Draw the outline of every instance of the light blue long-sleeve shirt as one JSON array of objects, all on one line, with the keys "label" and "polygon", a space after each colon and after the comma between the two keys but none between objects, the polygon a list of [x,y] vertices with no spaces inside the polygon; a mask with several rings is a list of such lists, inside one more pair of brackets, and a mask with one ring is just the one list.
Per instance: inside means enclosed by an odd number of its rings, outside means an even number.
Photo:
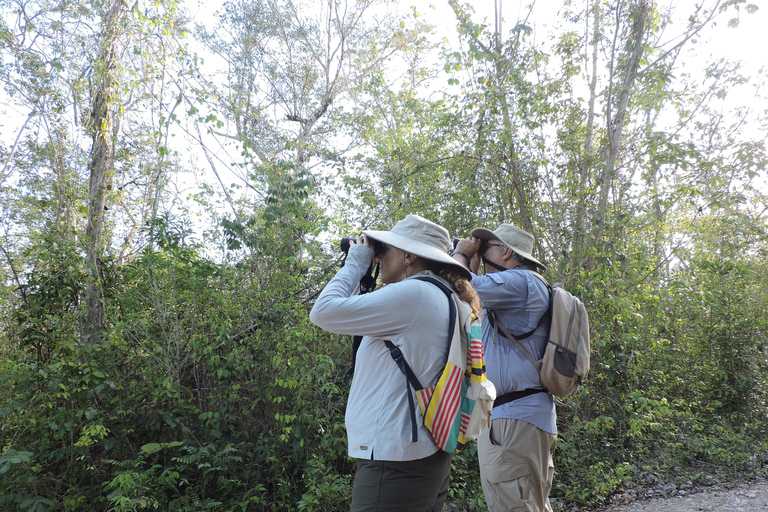
[{"label": "light blue long-sleeve shirt", "polygon": [[[411,440],[411,420],[405,376],[399,370],[383,340],[388,339],[398,346],[422,385],[433,385],[443,368],[448,348],[449,308],[446,296],[436,285],[417,280],[414,276],[364,295],[355,295],[356,288],[373,258],[373,250],[357,243],[350,247],[346,264],[326,286],[318,298],[310,314],[310,321],[332,333],[363,335],[359,348],[345,416],[349,456],[357,458],[400,461],[422,459],[440,450],[424,426],[420,409],[415,405],[418,434],[417,443]],[[442,281],[429,270],[416,275],[429,275]]]},{"label": "light blue long-sleeve shirt", "polygon": [[[472,285],[477,291],[484,309],[494,310],[497,318],[513,335],[527,333],[534,329],[549,305],[549,292],[545,284],[531,273],[519,268],[477,276],[473,274]],[[541,387],[538,373],[531,363],[511,342],[500,334],[494,342],[494,330],[489,323],[488,315],[484,314],[482,322],[482,333],[487,375],[496,388],[498,396],[511,392]],[[492,419],[507,418],[524,420],[549,433],[557,435],[556,414],[553,398],[549,393],[537,393],[493,408]],[[547,341],[547,327],[543,324],[529,337],[519,341],[537,361],[542,358]]]}]

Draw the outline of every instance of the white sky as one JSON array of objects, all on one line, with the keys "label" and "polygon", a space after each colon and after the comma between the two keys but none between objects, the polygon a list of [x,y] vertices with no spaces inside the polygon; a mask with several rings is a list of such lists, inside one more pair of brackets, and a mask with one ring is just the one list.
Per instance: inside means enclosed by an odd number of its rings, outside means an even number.
[{"label": "white sky", "polygon": [[[760,66],[768,67],[768,52],[765,47],[768,42],[768,2],[764,0],[747,0],[748,4],[752,4],[759,7],[755,14],[746,13],[746,4],[742,5],[739,13],[732,8],[717,22],[716,26],[705,31],[703,40],[705,44],[696,46],[716,57],[726,57],[745,61],[756,68]],[[557,13],[562,4],[562,0],[502,0],[502,13],[504,20],[504,25],[507,29],[527,14],[528,6],[533,5],[533,12],[529,20],[536,32],[540,33],[539,39],[559,29],[563,22]],[[672,7],[678,16],[685,16],[694,11],[694,5],[704,2],[711,4],[712,0],[662,0],[662,8]],[[479,22],[483,16],[487,17],[489,23],[493,23],[494,5],[498,0],[476,0],[471,3],[476,12],[475,21]],[[446,0],[440,1],[431,0],[430,4],[437,19],[443,20],[453,28],[454,16]],[[728,21],[732,18],[739,18],[738,28],[728,28]],[[414,4],[413,0],[401,0],[404,5]],[[683,31],[682,19],[678,24],[677,31]],[[430,12],[426,7],[420,7],[421,11]],[[669,31],[675,30],[674,24]]]}]

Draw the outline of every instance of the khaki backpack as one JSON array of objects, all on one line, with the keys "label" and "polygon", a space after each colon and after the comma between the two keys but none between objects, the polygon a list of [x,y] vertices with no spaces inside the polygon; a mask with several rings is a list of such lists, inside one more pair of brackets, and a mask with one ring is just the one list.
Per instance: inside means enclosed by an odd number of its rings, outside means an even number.
[{"label": "khaki backpack", "polygon": [[[529,271],[544,283],[550,291],[549,307],[534,330],[518,336],[513,335],[497,320],[495,312],[487,311],[490,322],[496,333],[500,331],[502,335],[511,341],[534,366],[540,374],[541,385],[546,389],[524,390],[499,396],[495,402],[495,406],[538,392],[547,391],[555,396],[563,398],[571,395],[588,375],[590,363],[589,321],[586,310],[582,302],[558,284],[552,287],[538,273]],[[547,345],[542,359],[537,362],[518,340],[528,338],[546,319],[551,319]]]}]

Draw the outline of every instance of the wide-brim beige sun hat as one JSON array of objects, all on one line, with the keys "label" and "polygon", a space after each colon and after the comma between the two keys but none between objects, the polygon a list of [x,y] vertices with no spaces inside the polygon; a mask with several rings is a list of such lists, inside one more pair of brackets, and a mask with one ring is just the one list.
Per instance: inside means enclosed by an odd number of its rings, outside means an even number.
[{"label": "wide-brim beige sun hat", "polygon": [[503,223],[498,226],[494,231],[484,227],[474,228],[471,232],[471,236],[484,240],[495,240],[502,243],[524,258],[536,264],[544,270],[548,267],[535,258],[531,254],[534,242],[534,238],[532,234],[511,224]]},{"label": "wide-brim beige sun hat", "polygon": [[362,233],[385,244],[390,245],[407,253],[444,264],[459,270],[464,278],[470,280],[472,276],[468,269],[447,254],[450,247],[450,239],[448,231],[443,227],[422,217],[413,214],[409,214],[389,231],[363,230]]}]

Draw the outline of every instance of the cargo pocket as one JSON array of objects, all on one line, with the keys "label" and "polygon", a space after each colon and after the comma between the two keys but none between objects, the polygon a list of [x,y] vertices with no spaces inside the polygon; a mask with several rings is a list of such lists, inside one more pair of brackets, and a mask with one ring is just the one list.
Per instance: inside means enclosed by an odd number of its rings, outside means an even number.
[{"label": "cargo pocket", "polygon": [[511,466],[486,468],[486,474],[490,496],[486,495],[489,511],[500,510],[506,510],[514,512],[536,512],[537,508],[529,476],[528,466],[520,464]]},{"label": "cargo pocket", "polygon": [[494,465],[486,468],[486,477],[488,481],[494,484],[509,481],[515,481],[523,478],[527,479],[529,472],[529,466],[521,464],[517,464],[515,465]]}]

